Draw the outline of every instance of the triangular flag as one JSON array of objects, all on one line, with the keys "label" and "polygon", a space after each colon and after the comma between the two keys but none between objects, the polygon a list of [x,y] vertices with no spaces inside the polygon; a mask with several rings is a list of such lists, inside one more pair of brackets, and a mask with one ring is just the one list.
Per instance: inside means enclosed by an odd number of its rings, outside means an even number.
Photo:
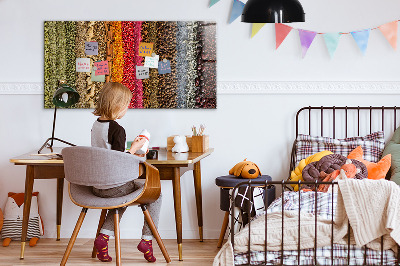
[{"label": "triangular flag", "polygon": [[221,0],[210,0],[209,7],[213,6],[215,4]]},{"label": "triangular flag", "polygon": [[328,51],[331,57],[332,58],[337,48],[339,41],[340,38],[342,34],[338,33],[325,33],[323,35]]},{"label": "triangular flag", "polygon": [[299,29],[300,43],[301,41],[302,51],[302,57],[304,58],[307,52],[315,37],[317,33],[317,32],[310,31]]},{"label": "triangular flag", "polygon": [[378,27],[383,34],[389,42],[393,48],[394,49],[396,50],[397,46],[397,37],[398,25],[398,21],[392,21],[394,22],[387,23]]},{"label": "triangular flag", "polygon": [[284,24],[279,23],[275,23],[276,41],[276,49],[278,49],[278,48],[290,32],[292,29],[293,28]]},{"label": "triangular flag", "polygon": [[370,29],[365,29],[367,30],[357,31],[351,32],[351,33],[353,37],[360,49],[363,55],[365,54],[367,47],[370,33]]},{"label": "triangular flag", "polygon": [[238,0],[233,0],[233,4],[231,14],[229,21],[229,23],[231,23],[241,15],[245,4],[242,2]]},{"label": "triangular flag", "polygon": [[252,31],[251,38],[253,38],[258,32],[266,23],[252,23]]}]

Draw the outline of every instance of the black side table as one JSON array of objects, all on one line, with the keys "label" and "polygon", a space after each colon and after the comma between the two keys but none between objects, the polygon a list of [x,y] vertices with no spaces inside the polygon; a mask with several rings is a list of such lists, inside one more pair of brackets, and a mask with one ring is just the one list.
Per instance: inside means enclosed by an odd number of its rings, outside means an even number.
[{"label": "black side table", "polygon": [[[230,210],[230,190],[234,188],[239,183],[251,180],[231,175],[226,176],[221,176],[216,178],[215,181],[216,185],[220,187],[220,209],[225,212],[225,214],[217,247],[220,248],[224,239],[229,220]],[[266,207],[275,200],[275,186],[271,185],[268,189],[268,197]],[[251,179],[253,181],[261,181],[265,182],[266,180],[273,181],[271,177],[267,175],[262,175],[254,179]]]}]

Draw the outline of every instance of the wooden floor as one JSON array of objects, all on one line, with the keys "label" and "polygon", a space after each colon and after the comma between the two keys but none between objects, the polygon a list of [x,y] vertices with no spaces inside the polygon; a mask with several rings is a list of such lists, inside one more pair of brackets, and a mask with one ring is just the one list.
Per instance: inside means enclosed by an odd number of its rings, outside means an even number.
[{"label": "wooden floor", "polygon": [[[213,259],[219,250],[216,248],[217,244],[217,240],[204,240],[204,242],[199,242],[199,240],[183,240],[183,261],[178,261],[178,252],[176,240],[163,240],[172,261],[169,265],[166,263],[156,242],[154,240],[153,247],[157,260],[155,264],[150,264],[143,258],[143,254],[136,249],[136,247],[140,240],[121,240],[122,254],[122,265],[167,265],[171,266],[176,265],[212,265]],[[20,242],[12,241],[9,247],[4,247],[0,246],[0,265],[59,265],[68,243],[69,239],[63,239],[59,242],[54,239],[40,239],[36,247],[26,247],[24,260],[19,260],[20,248]],[[109,254],[113,257],[113,262],[109,263],[100,262],[99,260],[91,258],[91,253],[93,245],[93,240],[89,239],[77,239],[68,260],[67,265],[115,265],[114,259],[114,246],[113,239],[110,240]]]}]

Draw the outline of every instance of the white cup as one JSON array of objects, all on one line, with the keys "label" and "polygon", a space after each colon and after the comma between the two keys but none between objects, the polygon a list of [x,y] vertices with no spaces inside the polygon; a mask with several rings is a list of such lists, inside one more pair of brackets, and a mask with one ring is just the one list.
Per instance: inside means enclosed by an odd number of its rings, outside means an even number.
[{"label": "white cup", "polygon": [[150,134],[146,129],[143,129],[141,133],[137,136],[140,138],[145,138],[146,140],[146,141],[142,147],[138,150],[137,149],[136,154],[145,154],[147,151],[149,146]]}]

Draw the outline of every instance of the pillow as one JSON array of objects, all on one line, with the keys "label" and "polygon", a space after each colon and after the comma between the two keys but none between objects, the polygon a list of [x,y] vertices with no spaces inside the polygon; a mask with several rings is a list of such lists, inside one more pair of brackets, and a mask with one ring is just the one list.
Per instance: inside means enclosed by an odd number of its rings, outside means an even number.
[{"label": "pillow", "polygon": [[380,179],[384,179],[389,170],[389,169],[391,165],[391,154],[388,154],[383,157],[379,162],[375,163],[368,161],[363,159],[363,151],[360,145],[359,147],[355,148],[352,152],[351,151],[347,158],[352,159],[354,159],[360,161],[366,165],[368,172],[368,179],[372,179],[376,180]]},{"label": "pillow", "polygon": [[400,127],[398,128],[397,128],[393,135],[392,139],[387,143],[383,152],[383,156],[389,154],[391,154],[391,167],[388,174],[390,176],[390,180],[394,181],[396,184],[400,185]]},{"label": "pillow", "polygon": [[363,137],[354,137],[342,139],[335,139],[327,137],[322,137],[299,134],[296,140],[296,145],[295,149],[296,153],[295,164],[296,165],[303,159],[311,155],[324,150],[328,150],[336,154],[340,154],[346,156],[354,149],[358,146],[362,147],[364,151],[364,159],[371,162],[377,162],[381,157],[384,147],[384,135],[383,131],[377,131],[379,132],[372,133]]},{"label": "pillow", "polygon": [[[9,192],[4,211],[4,219],[1,234],[3,241],[3,246],[8,246],[11,240],[21,240],[22,224],[22,220],[24,197],[24,193],[17,193]],[[40,217],[39,213],[38,202],[38,196],[39,192],[32,192],[31,206],[28,224],[27,239],[30,239],[29,246],[35,246],[37,241],[43,233],[43,224]]]},{"label": "pillow", "polygon": [[[327,175],[331,174],[336,171],[339,175],[339,171],[343,165],[352,164],[357,170],[353,177],[357,179],[362,179],[367,178],[368,172],[366,167],[363,163],[358,160],[354,159],[349,159],[339,154],[332,154],[323,157],[319,161],[313,162],[307,165],[303,170],[302,174],[304,181],[313,182],[317,180],[322,182],[327,176]],[[312,185],[303,185],[302,188],[309,188],[313,189],[315,187]]]},{"label": "pillow", "polygon": [[[318,161],[324,156],[332,154],[332,152],[328,151],[321,151],[321,152],[314,154],[310,156],[305,159],[301,160],[297,166],[291,173],[291,175],[289,179],[290,181],[294,181],[303,180],[302,175],[303,168],[310,163]],[[296,191],[298,191],[298,185],[293,185],[295,184],[291,185],[294,189]]]}]

